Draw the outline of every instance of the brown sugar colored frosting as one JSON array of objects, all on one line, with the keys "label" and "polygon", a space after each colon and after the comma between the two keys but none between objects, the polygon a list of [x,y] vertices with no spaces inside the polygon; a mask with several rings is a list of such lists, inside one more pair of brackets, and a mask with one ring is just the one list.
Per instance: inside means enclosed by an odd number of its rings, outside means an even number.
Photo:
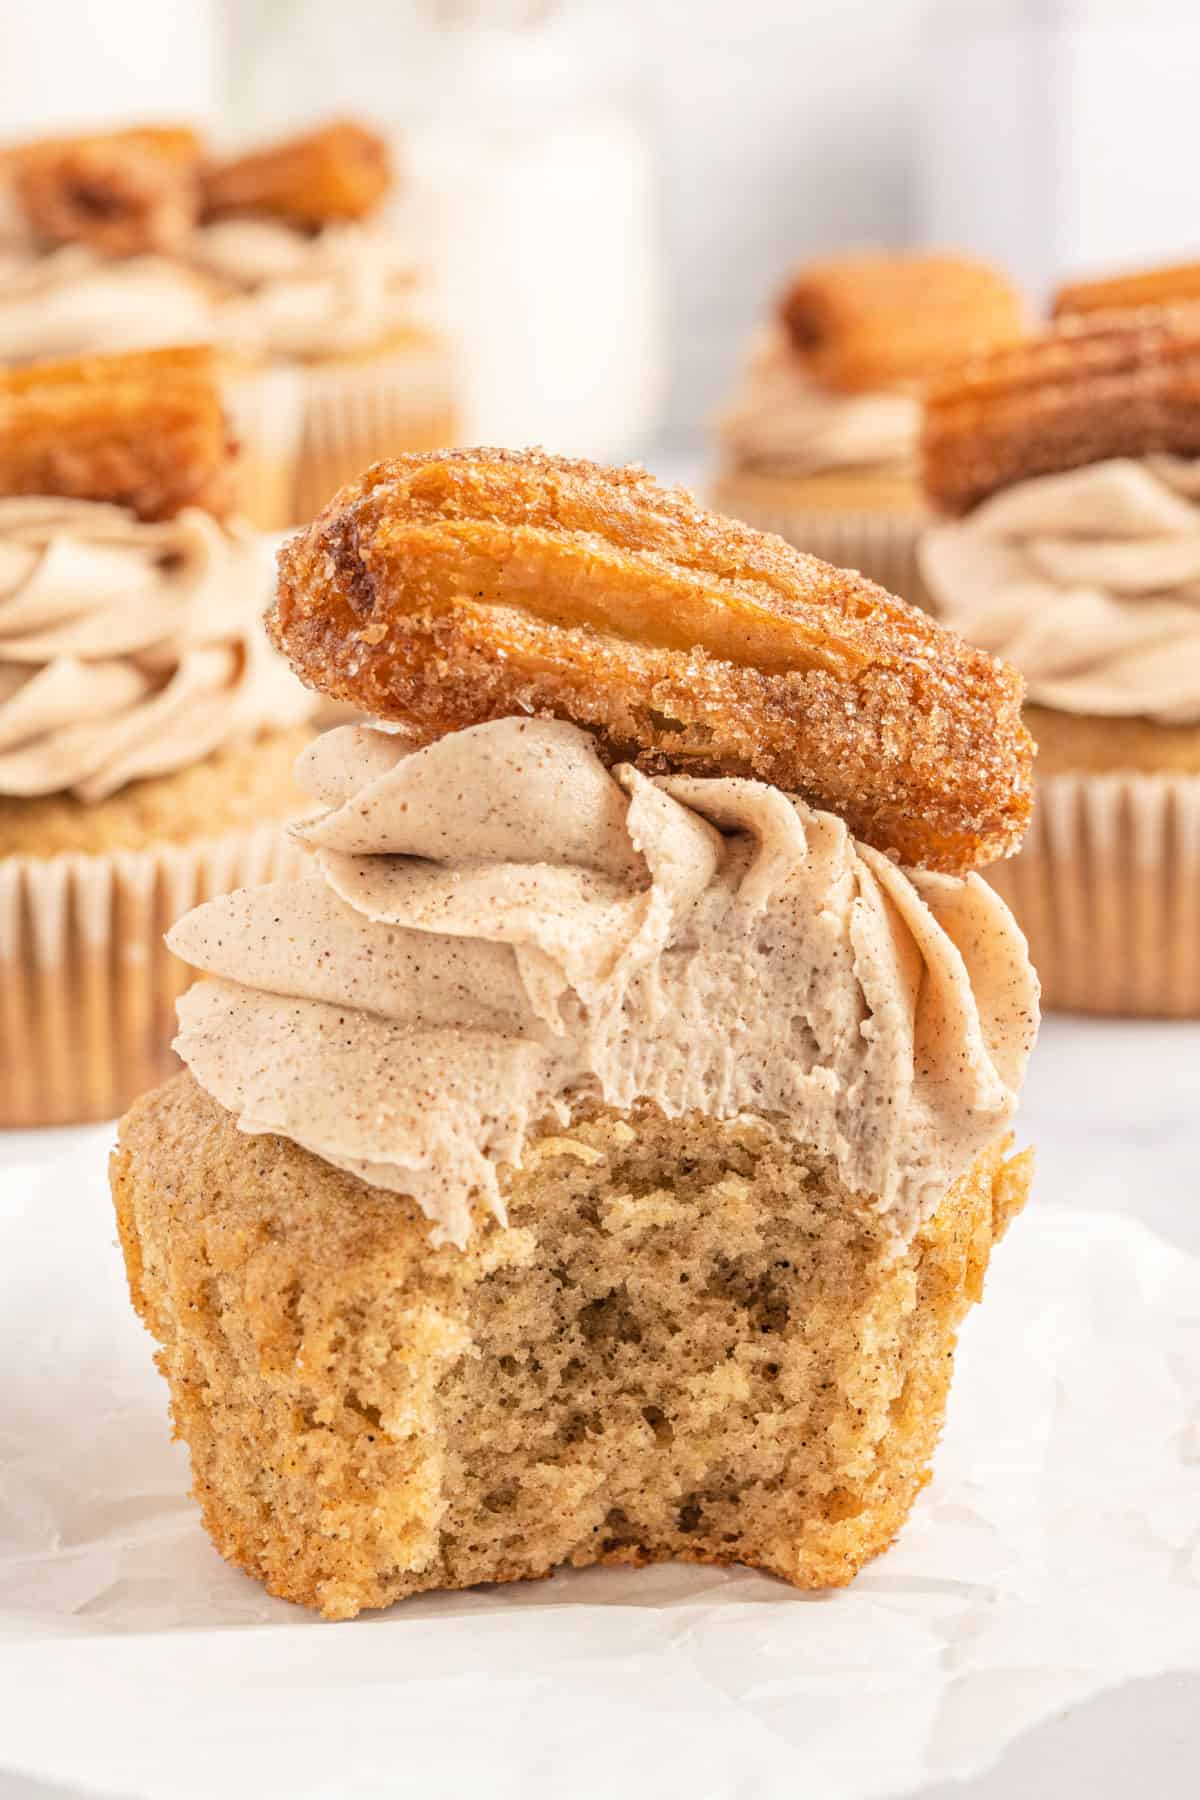
[{"label": "brown sugar colored frosting", "polygon": [[754,347],[737,393],[718,425],[726,452],[741,466],[801,476],[840,470],[882,469],[915,477],[921,416],[919,399],[911,393],[882,390],[843,394],[817,382],[779,327],[764,334]]},{"label": "brown sugar colored frosting", "polygon": [[1061,711],[1112,717],[1143,717],[1164,725],[1196,723],[1200,714],[1200,462],[1167,455],[1138,460],[1120,459],[1020,482],[981,504],[965,519],[930,530],[919,548],[923,574],[944,623],[1023,670],[1030,701]]},{"label": "brown sugar colored frosting", "polygon": [[257,614],[269,585],[269,567],[253,533],[190,508],[168,522],[146,523],[117,506],[56,498],[4,498],[0,500],[0,795],[24,797],[67,791],[87,803],[102,800],[135,779],[176,771],[261,730],[300,724],[313,704],[263,638]]},{"label": "brown sugar colored frosting", "polygon": [[451,734],[419,750],[404,736],[353,726],[325,736],[304,755],[298,774],[325,809],[294,829],[316,858],[310,877],[208,902],[169,934],[172,949],[207,975],[181,1001],[178,1050],[200,1083],[249,1131],[281,1134],[376,1187],[412,1195],[435,1225],[434,1241],[467,1242],[471,1194],[481,1191],[501,1214],[497,1167],[520,1162],[524,1141],[549,1116],[568,1123],[574,1103],[594,1098],[623,1109],[648,1099],[669,1117],[762,1115],[827,1158],[851,1190],[874,1195],[902,1245],[1011,1116],[1037,1022],[1037,984],[1012,918],[980,878],[908,873],[852,837],[843,822],[757,780],[644,775],[628,764],[607,770],[587,733],[566,722],[507,718]]},{"label": "brown sugar colored frosting", "polygon": [[371,349],[420,324],[422,278],[409,255],[387,230],[371,224],[332,224],[313,236],[271,219],[225,219],[199,229],[189,249],[197,270],[222,285],[227,296],[214,311],[214,332],[220,341],[243,353],[310,359]]}]

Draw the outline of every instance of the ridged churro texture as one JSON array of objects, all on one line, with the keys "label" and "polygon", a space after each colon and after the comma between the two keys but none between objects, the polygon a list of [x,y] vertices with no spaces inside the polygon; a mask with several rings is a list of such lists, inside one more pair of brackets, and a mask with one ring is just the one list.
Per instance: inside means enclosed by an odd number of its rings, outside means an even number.
[{"label": "ridged churro texture", "polygon": [[1157,452],[1194,456],[1200,454],[1200,305],[1103,314],[1064,322],[1025,344],[978,358],[945,375],[926,395],[922,450],[925,487],[932,502],[947,514],[962,514],[997,490],[1024,479],[1059,472],[1115,457],[1138,457]]},{"label": "ridged churro texture", "polygon": [[954,256],[863,252],[811,263],[797,270],[780,301],[779,313],[794,350],[803,357],[813,377],[831,389],[848,392],[917,386],[959,358],[1017,340],[1024,330],[1022,300],[1003,275],[985,264]]},{"label": "ridged churro texture", "polygon": [[762,1120],[665,1119],[650,1106],[627,1115],[599,1106],[542,1135],[505,1179],[509,1228],[482,1214],[467,1250],[433,1249],[416,1203],[372,1188],[280,1137],[244,1134],[187,1074],[141,1099],[123,1122],[111,1179],[133,1302],[159,1344],[176,1428],[190,1450],[195,1495],[216,1548],[278,1595],[340,1619],[422,1590],[546,1576],[555,1566],[676,1560],[757,1565],[800,1587],[841,1586],[894,1539],[922,1485],[940,1431],[959,1320],[980,1295],[991,1249],[1027,1195],[1030,1153],[1007,1161],[1003,1141],[985,1150],[902,1254],[869,1206]]},{"label": "ridged churro texture", "polygon": [[1063,284],[1055,293],[1051,313],[1055,319],[1106,312],[1135,310],[1147,307],[1200,301],[1200,262],[1165,266],[1109,277]]},{"label": "ridged churro texture", "polygon": [[0,163],[11,182],[14,199],[35,237],[46,247],[78,242],[109,256],[180,250],[195,220],[201,143],[197,133],[184,126],[141,127],[79,136],[44,139],[3,152]]},{"label": "ridged churro texture", "polygon": [[377,134],[354,121],[344,120],[208,167],[202,178],[203,215],[211,218],[244,215],[275,218],[302,228],[363,218],[377,208],[393,182],[387,143]]},{"label": "ridged churro texture", "polygon": [[0,370],[0,495],[53,495],[121,504],[148,521],[172,517],[185,506],[199,506],[220,517],[230,507],[234,450],[221,404],[213,352],[201,346],[28,364]]},{"label": "ridged churro texture", "polygon": [[685,491],[660,487],[640,468],[611,469],[530,452],[464,450],[402,457],[375,465],[281,550],[278,594],[267,620],[271,635],[309,685],[381,718],[402,721],[430,738],[493,718],[525,713],[569,719],[594,733],[607,758],[656,769],[759,778],[842,815],[856,836],[909,864],[959,873],[1013,851],[1023,834],[1031,806],[1031,741],[1021,721],[1020,677],[857,574],[834,569],[770,536],[698,508]]}]

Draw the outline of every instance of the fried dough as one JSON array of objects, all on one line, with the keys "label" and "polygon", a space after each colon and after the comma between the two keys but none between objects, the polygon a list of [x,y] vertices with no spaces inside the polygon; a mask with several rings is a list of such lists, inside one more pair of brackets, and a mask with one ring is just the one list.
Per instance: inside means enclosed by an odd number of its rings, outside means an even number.
[{"label": "fried dough", "polygon": [[961,514],[997,490],[1023,479],[1059,472],[1113,457],[1139,457],[1155,452],[1200,455],[1200,305],[1103,314],[1065,322],[1019,346],[976,359],[946,374],[926,395],[922,451],[925,488],[932,501],[945,513]]},{"label": "fried dough", "polygon": [[523,713],[567,718],[592,731],[609,760],[765,780],[840,814],[857,836],[909,864],[961,873],[1014,850],[1030,811],[1032,747],[1020,718],[1021,678],[858,574],[836,570],[772,537],[699,509],[683,490],[661,488],[641,468],[609,469],[532,452],[458,449],[375,464],[280,551],[280,582],[268,623],[271,635],[309,685],[383,718],[402,721],[430,738],[499,716]]},{"label": "fried dough", "polygon": [[848,392],[916,386],[962,356],[1019,339],[1024,328],[1021,298],[997,270],[962,257],[862,252],[808,264],[796,271],[778,309],[793,348],[803,359],[814,378],[829,388]]},{"label": "fried dough", "polygon": [[1055,319],[1101,312],[1125,311],[1160,305],[1200,301],[1200,263],[1186,263],[1160,267],[1119,276],[1063,284],[1054,295],[1052,312]]},{"label": "fried dough", "polygon": [[171,252],[181,249],[194,223],[197,204],[197,174],[202,146],[196,133],[185,127],[161,126],[42,140],[7,151],[2,159],[17,206],[35,237],[47,247],[80,242],[107,256],[121,257],[146,252]]},{"label": "fried dough", "polygon": [[317,228],[325,224],[361,219],[376,209],[391,185],[392,176],[386,143],[379,135],[352,121],[337,121],[311,132],[210,166],[202,178],[202,204],[205,217],[254,216],[275,218],[300,227]]},{"label": "fried dough", "polygon": [[28,364],[0,370],[0,495],[56,495],[124,504],[145,520],[166,519],[188,505],[200,506],[220,516],[231,502],[233,448],[220,399],[212,351],[202,346]]}]

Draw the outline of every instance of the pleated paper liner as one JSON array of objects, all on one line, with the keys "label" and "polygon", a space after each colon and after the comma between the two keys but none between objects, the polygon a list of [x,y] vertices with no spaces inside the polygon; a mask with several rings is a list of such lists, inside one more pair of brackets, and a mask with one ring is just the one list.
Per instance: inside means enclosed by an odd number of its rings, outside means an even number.
[{"label": "pleated paper liner", "polygon": [[372,462],[404,452],[443,448],[456,442],[457,426],[448,350],[436,341],[424,338],[381,354],[305,366],[301,372],[304,392],[303,425],[292,502],[292,520],[303,524],[316,515],[339,487],[358,476]]},{"label": "pleated paper liner", "polygon": [[0,1125],[9,1127],[80,1123],[115,1117],[141,1092],[163,1080],[179,1066],[169,1046],[175,1031],[175,1001],[192,979],[192,971],[167,952],[162,935],[190,907],[230,890],[291,875],[302,859],[276,822],[201,842],[100,855],[67,854],[49,859],[16,856],[0,860]]},{"label": "pleated paper liner", "polygon": [[1031,829],[1019,856],[986,870],[987,877],[1009,904],[1028,939],[1032,958],[1042,980],[1044,1006],[1068,1011],[1131,1016],[1200,1017],[1200,775],[1082,774],[1051,775],[1038,781]]},{"label": "pleated paper liner", "polygon": [[935,609],[920,574],[916,553],[917,542],[928,521],[919,509],[871,512],[812,509],[786,502],[787,482],[729,476],[718,481],[711,501],[716,509],[764,531],[774,533],[795,546],[841,568],[856,569],[891,592],[931,613]]},{"label": "pleated paper liner", "polygon": [[304,384],[300,373],[292,366],[244,367],[229,363],[224,370],[222,392],[238,448],[235,467],[236,510],[262,531],[282,530],[294,524],[293,500],[305,402]]}]

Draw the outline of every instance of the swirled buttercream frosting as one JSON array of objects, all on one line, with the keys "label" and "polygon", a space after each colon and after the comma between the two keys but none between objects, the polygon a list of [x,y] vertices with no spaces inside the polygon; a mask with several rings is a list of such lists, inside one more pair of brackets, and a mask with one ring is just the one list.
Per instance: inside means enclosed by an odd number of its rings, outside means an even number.
[{"label": "swirled buttercream frosting", "polygon": [[177,260],[150,253],[122,259],[106,258],[79,244],[46,254],[0,241],[0,358],[22,360],[207,341],[240,357],[310,359],[367,351],[426,325],[425,281],[404,249],[380,226],[331,226],[313,235],[267,220],[228,220],[196,229]]},{"label": "swirled buttercream frosting", "polygon": [[1022,937],[1002,902],[981,879],[906,872],[851,837],[843,822],[757,780],[645,776],[631,766],[606,769],[587,734],[568,723],[507,718],[455,733],[423,748],[373,727],[345,727],[317,740],[296,772],[321,809],[294,830],[312,856],[311,872],[298,880],[242,891],[197,908],[171,931],[170,947],[206,975],[182,998],[177,1048],[200,1084],[250,1132],[279,1133],[374,1186],[412,1196],[435,1225],[434,1241],[466,1242],[474,1198],[504,1216],[497,1169],[519,1163],[530,1134],[592,1100],[623,1109],[651,1101],[668,1115],[761,1116],[825,1161],[907,1238],[1011,1116],[1037,1024],[1037,987]]},{"label": "swirled buttercream frosting", "polygon": [[987,500],[962,520],[926,532],[919,549],[922,572],[942,622],[1023,671],[1030,701],[1062,711],[1110,717],[1143,717],[1164,724],[1200,723],[1200,462],[1163,456],[1137,460],[1118,459],[1018,483]]},{"label": "swirled buttercream frosting", "polygon": [[0,498],[0,796],[27,797],[67,792],[86,802],[98,802],[135,779],[169,773],[265,729],[294,726],[310,715],[314,703],[267,641],[259,618],[272,584],[269,558],[254,532],[192,509],[165,523],[145,523],[118,506],[52,498]]},{"label": "swirled buttercream frosting", "polygon": [[802,476],[869,470],[914,477],[921,412],[919,400],[912,393],[879,391],[843,394],[818,384],[788,344],[784,332],[776,328],[764,333],[753,347],[736,394],[718,423],[721,439],[732,460],[739,466],[784,475]]}]

